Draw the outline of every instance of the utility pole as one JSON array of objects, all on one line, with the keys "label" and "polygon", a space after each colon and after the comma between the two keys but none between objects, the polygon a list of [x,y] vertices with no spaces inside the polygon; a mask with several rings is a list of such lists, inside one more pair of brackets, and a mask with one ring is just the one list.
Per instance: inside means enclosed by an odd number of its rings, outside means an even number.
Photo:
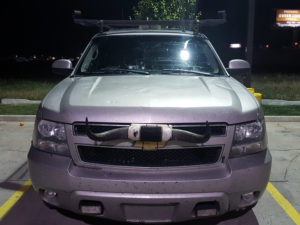
[{"label": "utility pole", "polygon": [[249,73],[247,75],[245,80],[245,84],[247,87],[251,87],[251,76],[252,72],[253,56],[253,49],[254,35],[254,31],[255,13],[255,0],[248,0],[248,26],[247,39],[246,56],[246,60],[250,63],[251,67],[251,69]]}]

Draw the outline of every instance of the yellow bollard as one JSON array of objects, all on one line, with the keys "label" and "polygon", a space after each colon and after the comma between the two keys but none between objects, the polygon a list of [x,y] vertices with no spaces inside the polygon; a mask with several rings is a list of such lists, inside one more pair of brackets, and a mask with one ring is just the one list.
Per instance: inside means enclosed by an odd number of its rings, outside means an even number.
[{"label": "yellow bollard", "polygon": [[254,93],[254,95],[261,105],[262,101],[262,94],[260,93]]},{"label": "yellow bollard", "polygon": [[255,93],[255,89],[253,88],[247,88],[253,95]]},{"label": "yellow bollard", "polygon": [[262,101],[262,94],[260,93],[255,93],[255,89],[253,88],[247,88],[256,98],[259,102],[261,105]]}]

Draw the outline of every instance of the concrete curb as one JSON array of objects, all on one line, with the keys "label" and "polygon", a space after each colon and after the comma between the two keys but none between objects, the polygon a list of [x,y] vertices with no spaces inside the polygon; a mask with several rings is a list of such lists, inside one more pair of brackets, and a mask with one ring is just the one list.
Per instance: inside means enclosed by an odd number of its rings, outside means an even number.
[{"label": "concrete curb", "polygon": [[281,106],[287,106],[296,105],[300,105],[300,101],[289,101],[285,100],[271,99],[262,99],[262,104],[265,105]]},{"label": "concrete curb", "polygon": [[34,122],[35,120],[35,115],[0,115],[0,121],[14,122],[18,121],[16,122]]},{"label": "concrete curb", "polygon": [[300,116],[265,116],[266,123],[267,122],[300,122]]},{"label": "concrete curb", "polygon": [[[8,121],[17,122],[34,122],[35,120],[35,115],[0,115],[0,121],[5,121],[10,122]],[[265,116],[266,123],[267,122],[300,122],[300,116]]]},{"label": "concrete curb", "polygon": [[1,100],[1,104],[5,105],[18,104],[40,104],[41,102],[41,100],[36,100],[20,99],[16,99],[6,98],[2,98]]}]

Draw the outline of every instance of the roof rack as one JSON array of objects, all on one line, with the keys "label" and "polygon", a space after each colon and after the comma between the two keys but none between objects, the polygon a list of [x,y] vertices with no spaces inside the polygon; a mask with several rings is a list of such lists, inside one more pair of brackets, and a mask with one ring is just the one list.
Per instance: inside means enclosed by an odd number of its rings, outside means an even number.
[{"label": "roof rack", "polygon": [[226,11],[218,11],[219,18],[217,19],[192,20],[107,20],[89,19],[85,19],[81,18],[81,11],[75,10],[73,16],[74,23],[87,27],[99,27],[101,33],[105,29],[118,28],[124,28],[144,26],[148,26],[151,28],[158,25],[162,26],[175,27],[180,27],[184,30],[190,29],[194,27],[198,28],[205,27],[215,26],[220,25],[226,23]]}]

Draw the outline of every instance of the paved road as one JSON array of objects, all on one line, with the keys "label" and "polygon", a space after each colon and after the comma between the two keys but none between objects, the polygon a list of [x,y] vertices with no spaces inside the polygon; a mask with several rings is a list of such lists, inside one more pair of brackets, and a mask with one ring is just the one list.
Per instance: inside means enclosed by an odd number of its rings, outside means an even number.
[{"label": "paved road", "polygon": [[[300,123],[283,123],[269,122],[267,126],[269,138],[269,145],[273,158],[273,164],[271,176],[271,182],[279,191],[293,206],[300,213],[300,156]],[[25,122],[25,125],[21,127],[18,122],[0,122],[0,207],[9,199],[11,195],[17,191],[28,178],[26,159],[26,155],[29,148],[33,126],[33,122]],[[100,220],[102,221],[86,220],[86,219],[75,215],[58,212],[43,205],[38,196],[31,188],[17,203],[0,223],[12,225],[16,224],[25,225],[69,224],[120,224],[115,222]],[[295,224],[292,220],[274,199],[267,190],[263,197],[253,211],[236,218],[231,216],[223,217],[219,220],[207,220],[199,222],[192,222],[187,224],[227,224],[236,225],[241,224],[245,225],[249,224],[254,225],[258,224],[263,225],[290,225]]]}]

